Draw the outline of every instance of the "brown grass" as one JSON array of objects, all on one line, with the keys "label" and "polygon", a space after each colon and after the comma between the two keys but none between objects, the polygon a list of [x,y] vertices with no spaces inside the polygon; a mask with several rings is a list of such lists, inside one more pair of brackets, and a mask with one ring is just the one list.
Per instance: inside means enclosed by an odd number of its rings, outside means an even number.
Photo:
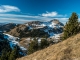
[{"label": "brown grass", "polygon": [[49,46],[49,47],[42,50],[36,52],[30,55],[17,59],[18,60],[80,60],[80,34],[75,35],[77,36],[73,36],[69,38],[64,41],[57,44],[55,44],[51,46]]},{"label": "brown grass", "polygon": [[16,26],[15,28],[8,32],[7,33],[16,37],[17,37],[21,34],[17,31],[24,30],[26,27],[26,25],[22,24],[24,25],[19,25],[18,27]]},{"label": "brown grass", "polygon": [[27,40],[27,38],[21,38],[20,40],[22,41],[19,42],[21,46],[24,46],[27,50],[28,46],[29,42],[30,44],[30,40]]}]

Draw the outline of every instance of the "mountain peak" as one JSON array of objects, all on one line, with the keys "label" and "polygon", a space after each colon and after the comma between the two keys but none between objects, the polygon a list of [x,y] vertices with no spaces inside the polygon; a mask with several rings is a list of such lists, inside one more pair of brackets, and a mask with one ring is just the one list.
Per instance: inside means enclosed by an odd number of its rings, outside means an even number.
[{"label": "mountain peak", "polygon": [[55,19],[51,20],[51,22],[59,22],[59,20],[58,19]]}]

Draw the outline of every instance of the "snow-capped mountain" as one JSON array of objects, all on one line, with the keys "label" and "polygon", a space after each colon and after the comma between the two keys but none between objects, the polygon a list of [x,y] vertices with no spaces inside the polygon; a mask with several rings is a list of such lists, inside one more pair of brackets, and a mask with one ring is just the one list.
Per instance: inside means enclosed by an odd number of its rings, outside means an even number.
[{"label": "snow-capped mountain", "polygon": [[[24,24],[21,24],[15,27],[14,29],[11,30],[11,31],[7,32],[7,34],[10,34],[6,36],[5,38],[7,37],[8,39],[11,40],[11,43],[19,45],[21,48],[24,48],[22,46],[28,46],[29,41],[27,40],[27,38],[30,38],[30,41],[31,39],[34,39],[35,36],[37,38],[37,36],[39,41],[41,41],[41,39],[43,39],[43,38],[47,38],[47,40],[52,39],[53,40],[53,42],[58,42],[60,40],[60,36],[62,33],[63,32],[63,26],[64,26],[63,23],[59,22],[60,21],[55,19],[47,22],[33,21],[32,22],[28,22]],[[16,41],[16,39],[20,38],[22,40],[19,42],[19,41]],[[14,37],[14,36],[16,36]],[[26,41],[24,42],[24,41]],[[19,43],[21,43],[19,44]],[[23,45],[21,46],[21,45]],[[6,35],[6,34],[5,35]],[[8,36],[8,37],[7,36]],[[25,48],[24,49],[25,49]]]},{"label": "snow-capped mountain", "polygon": [[57,34],[58,36],[63,32],[63,28],[64,24],[60,22],[58,22],[60,21],[55,19],[47,22],[45,22],[35,21],[27,23],[26,24],[27,28],[28,26],[30,30],[35,29],[39,29],[43,30],[43,31],[48,33],[49,35],[49,37],[54,37],[55,35],[55,38]]},{"label": "snow-capped mountain", "polygon": [[[37,39],[40,44],[42,38],[43,39],[47,38],[47,40],[52,39],[52,41],[56,43],[57,42],[58,42],[60,38],[60,34],[61,35],[63,31],[63,27],[64,25],[60,22],[57,20],[56,19],[46,22],[34,21],[23,24],[18,25],[12,24],[7,24],[3,26],[7,26],[5,27],[7,28],[11,27],[10,28],[9,30],[11,31],[4,33],[0,33],[1,34],[0,37],[1,38],[7,39],[9,42],[11,48],[13,49],[15,45],[19,46],[22,51],[27,51],[27,47],[29,46],[30,40],[32,40],[36,38],[37,38]],[[13,26],[13,29],[11,29],[12,27],[10,26]]]}]

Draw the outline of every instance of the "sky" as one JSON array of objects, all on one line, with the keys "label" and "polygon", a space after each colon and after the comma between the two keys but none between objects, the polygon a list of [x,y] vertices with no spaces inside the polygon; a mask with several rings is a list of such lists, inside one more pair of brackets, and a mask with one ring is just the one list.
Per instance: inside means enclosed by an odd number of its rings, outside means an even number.
[{"label": "sky", "polygon": [[49,21],[55,19],[57,19],[61,22],[65,24],[68,20],[69,17],[71,16],[72,12],[76,12],[78,15],[80,21],[80,0],[0,0],[0,23],[8,23],[6,22],[11,23],[25,23],[31,21]]}]

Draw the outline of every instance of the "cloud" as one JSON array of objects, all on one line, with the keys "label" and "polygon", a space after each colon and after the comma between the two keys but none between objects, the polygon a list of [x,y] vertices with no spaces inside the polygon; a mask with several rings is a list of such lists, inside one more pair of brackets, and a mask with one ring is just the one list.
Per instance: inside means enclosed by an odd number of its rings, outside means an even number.
[{"label": "cloud", "polygon": [[58,18],[50,17],[38,16],[25,15],[20,14],[22,15],[18,14],[20,15],[16,14],[10,14],[4,13],[6,14],[0,14],[0,22],[10,22],[19,23],[23,23],[31,21],[49,21],[54,19],[58,19],[60,22],[65,23],[67,22],[68,18],[62,18],[64,17],[60,18],[56,17]]},{"label": "cloud", "polygon": [[45,12],[47,13],[44,13],[41,15],[46,17],[49,16],[50,17],[57,16],[57,12]]},{"label": "cloud", "polygon": [[[67,19],[65,15],[58,14],[57,12],[49,12],[43,13],[40,15],[35,16],[33,15],[21,14],[20,9],[19,8],[15,6],[5,5],[1,5],[0,8],[0,22],[4,22],[2,23],[6,22],[11,23],[9,22],[18,23],[25,23],[31,21],[49,21],[55,19],[57,19],[63,23],[64,23],[68,20]],[[15,14],[9,13],[5,13],[7,12],[20,12],[20,14],[17,14],[13,13]]]},{"label": "cloud", "polygon": [[15,6],[5,5],[1,5],[0,8],[0,13],[11,12],[15,11],[13,12],[19,12],[21,10],[19,8]]},{"label": "cloud", "polygon": [[57,11],[50,12],[46,11],[46,13],[39,14],[42,16],[47,17],[66,17],[66,15],[61,15],[56,12]]},{"label": "cloud", "polygon": [[38,18],[40,16],[34,16],[28,15],[16,14],[0,14],[1,17],[8,17],[6,16],[11,17],[18,17],[29,18]]}]

